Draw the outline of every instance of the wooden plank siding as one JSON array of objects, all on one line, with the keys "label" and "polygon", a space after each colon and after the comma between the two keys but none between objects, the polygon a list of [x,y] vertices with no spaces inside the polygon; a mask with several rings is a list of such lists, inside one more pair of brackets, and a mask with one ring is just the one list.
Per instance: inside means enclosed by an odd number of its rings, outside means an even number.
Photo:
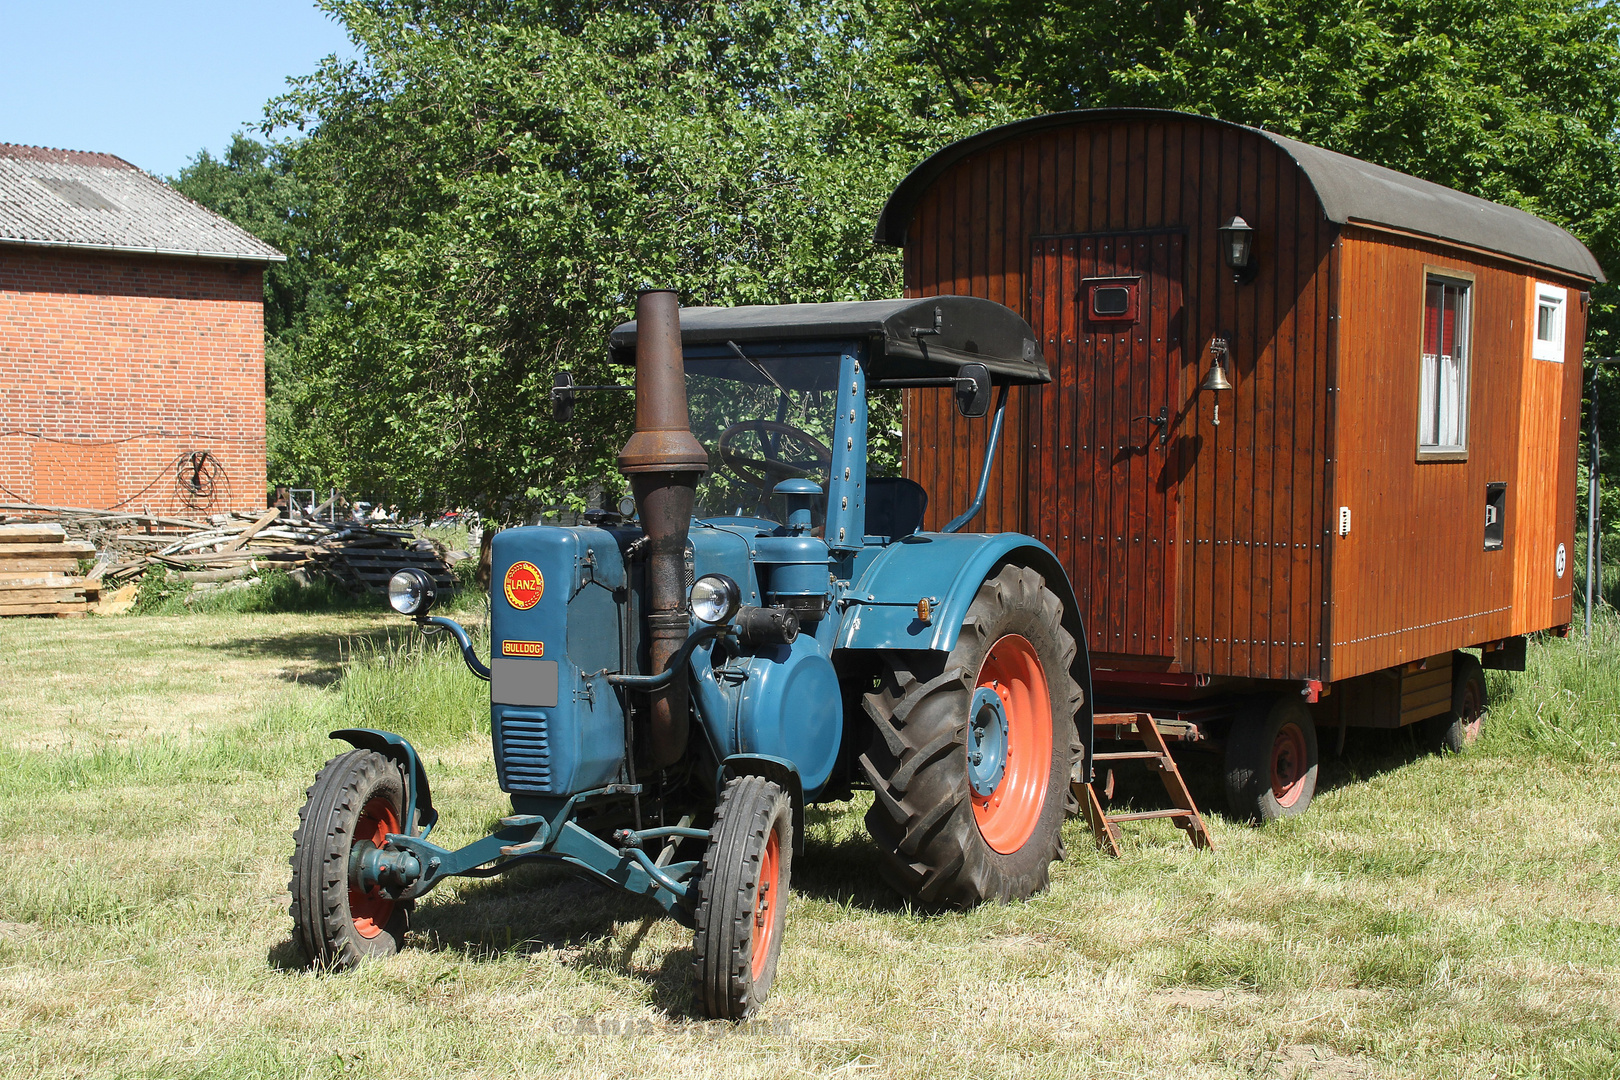
[{"label": "wooden plank siding", "polygon": [[[1331,678],[1341,679],[1434,655],[1448,650],[1569,622],[1573,566],[1559,580],[1554,571],[1554,549],[1562,541],[1570,562],[1574,543],[1574,437],[1579,424],[1580,283],[1558,276],[1540,278],[1570,287],[1565,364],[1531,359],[1531,322],[1535,277],[1521,265],[1382,230],[1348,227],[1343,231],[1333,503],[1351,509],[1351,533],[1332,541]],[[1417,460],[1417,446],[1424,284],[1429,271],[1472,279],[1466,460]],[[1506,483],[1506,529],[1501,550],[1484,549],[1486,489],[1493,482]]]},{"label": "wooden plank siding", "polygon": [[[912,215],[905,252],[906,295],[985,295],[1018,310],[1039,331],[1056,383],[1015,391],[986,509],[969,529],[1027,531],[1050,542],[1083,595],[1103,598],[1087,619],[1096,664],[1281,679],[1319,677],[1323,661],[1323,542],[1329,523],[1321,458],[1327,445],[1328,295],[1319,278],[1336,236],[1298,167],[1272,143],[1249,132],[1190,121],[1083,122],[999,143],[952,165],[925,192]],[[1074,285],[1079,264],[1037,256],[1036,239],[1079,252],[1086,239],[1125,234],[1177,236],[1178,311],[1162,303],[1143,311],[1137,330],[1156,340],[1179,335],[1172,369],[1135,378],[1125,364],[1099,364],[1082,379],[1068,341],[1083,330]],[[945,392],[913,390],[906,398],[905,472],[930,490],[929,528],[937,528],[971,500],[989,422],[959,418]],[[1221,264],[1214,230],[1236,213],[1257,227],[1258,275],[1242,285]],[[1134,417],[1154,414],[1167,405],[1171,425],[1166,448],[1112,458],[1071,448],[1121,445]],[[1233,392],[1220,394],[1218,426],[1212,396],[1196,391],[1209,363],[1209,342],[1221,334],[1230,338]],[[1121,525],[1114,537],[1159,538],[1168,551],[1161,571],[1128,540],[1080,543],[1104,523]],[[1069,436],[1071,457],[1041,458],[1045,432]],[[1132,437],[1139,446],[1155,429],[1138,421]],[[1156,641],[1155,623],[1175,640]]]},{"label": "wooden plank siding", "polygon": [[[912,204],[903,254],[906,296],[982,295],[1020,311],[1037,333],[1055,381],[1013,391],[985,508],[969,530],[1027,532],[1052,547],[1076,586],[1096,667],[1259,679],[1336,681],[1571,621],[1577,460],[1587,280],[1382,226],[1329,222],[1310,180],[1284,149],[1259,132],[1178,114],[1086,119],[1009,134],[945,165]],[[1466,460],[1417,460],[1417,422],[1425,274],[1433,267],[1473,280]],[[938,529],[973,498],[990,422],[959,417],[946,390],[906,393],[904,470],[931,493],[926,528]],[[1568,288],[1565,363],[1531,360],[1534,284],[1539,280]],[[1109,326],[1085,315],[1083,278],[1137,275],[1144,305],[1133,327]],[[1215,230],[1237,213],[1255,227],[1255,275],[1240,283],[1222,262]],[[1483,548],[1487,484],[1507,484],[1503,549]],[[1228,339],[1231,393],[1199,392],[1215,337]],[[1168,407],[1167,444],[1143,418]],[[1341,505],[1351,511],[1350,535],[1336,535]],[[1554,569],[1560,543],[1566,551],[1563,577]]]}]

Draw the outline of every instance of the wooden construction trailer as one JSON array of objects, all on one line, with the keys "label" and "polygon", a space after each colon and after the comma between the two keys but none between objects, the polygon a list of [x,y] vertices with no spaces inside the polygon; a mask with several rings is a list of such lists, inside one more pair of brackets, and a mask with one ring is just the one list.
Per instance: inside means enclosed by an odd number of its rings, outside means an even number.
[{"label": "wooden construction trailer", "polygon": [[[1524,635],[1571,624],[1581,358],[1590,285],[1604,275],[1587,248],[1561,228],[1531,215],[1261,130],[1168,110],[1106,109],[1048,115],[988,131],[945,148],[919,165],[890,196],[875,238],[903,248],[906,296],[969,294],[997,300],[1022,313],[1041,336],[1054,383],[1015,389],[989,499],[973,529],[1026,531],[1048,543],[1069,570],[1085,610],[1100,702],[1151,709],[1167,726],[1225,752],[1228,798],[1237,813],[1260,820],[1302,811],[1315,787],[1316,727],[1423,725],[1431,742],[1456,748],[1476,735],[1485,703],[1478,648],[1486,667],[1523,667]],[[930,526],[971,499],[988,425],[960,417],[943,391],[908,391],[904,471],[933,493]]]}]

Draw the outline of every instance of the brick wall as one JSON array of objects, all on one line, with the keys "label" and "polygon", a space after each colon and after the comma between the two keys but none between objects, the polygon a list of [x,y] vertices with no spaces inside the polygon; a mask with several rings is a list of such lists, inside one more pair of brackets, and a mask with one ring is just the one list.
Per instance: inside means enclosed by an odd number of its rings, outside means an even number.
[{"label": "brick wall", "polygon": [[[266,481],[261,267],[255,264],[0,247],[0,488],[0,501],[16,497],[52,504],[192,514],[263,507]],[[213,482],[211,498],[194,495],[189,506],[182,487],[196,471],[189,466],[181,482],[177,475],[199,450],[211,454],[220,471],[203,470]]]}]

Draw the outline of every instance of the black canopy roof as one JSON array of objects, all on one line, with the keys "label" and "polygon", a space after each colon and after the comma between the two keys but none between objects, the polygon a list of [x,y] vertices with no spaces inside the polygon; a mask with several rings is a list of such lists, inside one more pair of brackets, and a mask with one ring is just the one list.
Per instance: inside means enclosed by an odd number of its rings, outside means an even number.
[{"label": "black canopy roof", "polygon": [[[765,343],[866,340],[872,350],[868,363],[877,379],[949,374],[967,363],[982,363],[993,373],[995,383],[1048,383],[1051,377],[1032,330],[1022,317],[1005,306],[983,298],[960,296],[938,296],[925,298],[834,303],[682,308],[680,312],[683,346]],[[609,338],[610,357],[619,362],[632,362],[636,343],[636,322],[616,326]]]}]

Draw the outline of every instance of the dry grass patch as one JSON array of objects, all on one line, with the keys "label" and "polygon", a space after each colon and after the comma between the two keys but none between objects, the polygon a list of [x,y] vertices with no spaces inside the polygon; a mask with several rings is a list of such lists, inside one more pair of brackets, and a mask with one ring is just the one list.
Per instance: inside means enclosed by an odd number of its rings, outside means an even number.
[{"label": "dry grass patch", "polygon": [[[507,806],[495,788],[481,691],[446,650],[388,647],[377,620],[352,616],[215,616],[0,625],[0,647],[23,662],[0,670],[6,737],[0,748],[0,844],[11,870],[0,882],[0,1076],[244,1077],[459,1074],[474,1076],[991,1076],[1368,1078],[1611,1077],[1620,1069],[1619,756],[1602,745],[1620,724],[1606,690],[1620,647],[1596,665],[1571,642],[1536,646],[1534,671],[1509,682],[1485,744],[1457,760],[1422,757],[1393,737],[1356,741],[1348,758],[1328,762],[1321,800],[1305,818],[1257,831],[1211,816],[1218,852],[1199,855],[1165,824],[1131,829],[1123,860],[1100,857],[1076,822],[1050,892],[1023,903],[945,916],[913,914],[882,887],[860,817],[867,802],[811,811],[775,994],[757,1023],[736,1027],[696,1019],[687,988],[690,936],[650,905],[546,868],[526,868],[503,880],[450,882],[421,903],[405,953],[346,976],[315,975],[299,966],[286,915],[286,857],[303,790],[334,746],[325,731],[355,722],[404,730],[425,751],[448,844],[473,839]],[[107,701],[126,726],[74,724]],[[286,678],[306,663],[341,679]],[[357,634],[369,643],[341,653],[336,641]]]}]

